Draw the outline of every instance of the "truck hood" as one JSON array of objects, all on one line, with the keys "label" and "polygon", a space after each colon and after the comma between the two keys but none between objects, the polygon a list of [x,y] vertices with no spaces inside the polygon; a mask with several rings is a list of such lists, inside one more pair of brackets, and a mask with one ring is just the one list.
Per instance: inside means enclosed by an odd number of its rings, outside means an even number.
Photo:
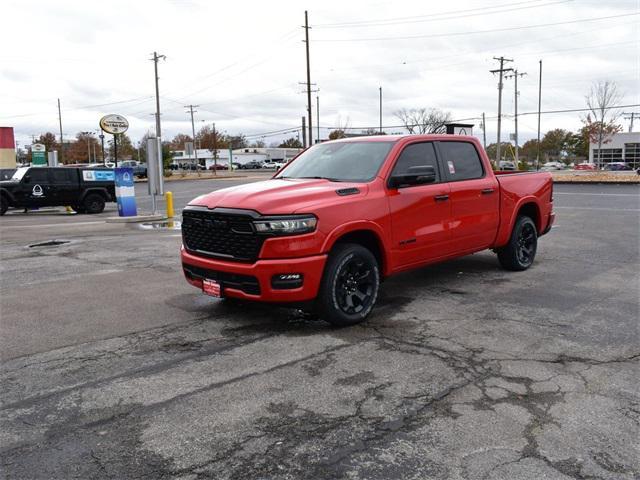
[{"label": "truck hood", "polygon": [[299,212],[319,203],[328,203],[334,201],[338,203],[344,203],[345,199],[336,193],[336,191],[356,187],[360,194],[352,195],[353,197],[365,194],[368,190],[367,186],[359,183],[343,182],[333,182],[322,179],[273,179],[264,181],[226,188],[198,197],[191,201],[189,205],[205,206],[211,209],[218,207],[253,210],[263,214],[289,214]]}]

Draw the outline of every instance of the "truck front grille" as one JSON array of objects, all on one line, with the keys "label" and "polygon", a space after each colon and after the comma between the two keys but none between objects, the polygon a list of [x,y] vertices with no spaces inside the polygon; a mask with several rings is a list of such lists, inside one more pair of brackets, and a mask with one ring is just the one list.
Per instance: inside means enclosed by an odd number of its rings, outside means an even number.
[{"label": "truck front grille", "polygon": [[213,211],[184,209],[183,213],[182,226],[183,243],[187,251],[196,254],[243,262],[252,262],[257,259],[265,237],[257,235],[254,230],[251,217],[247,215],[237,214],[220,213]]}]

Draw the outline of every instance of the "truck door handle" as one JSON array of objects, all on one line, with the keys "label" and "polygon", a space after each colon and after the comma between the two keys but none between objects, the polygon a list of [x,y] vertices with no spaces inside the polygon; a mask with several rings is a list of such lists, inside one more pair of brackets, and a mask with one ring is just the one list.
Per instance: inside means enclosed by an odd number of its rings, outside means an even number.
[{"label": "truck door handle", "polygon": [[438,195],[434,196],[434,200],[437,202],[446,201],[449,199],[449,195],[445,194],[441,195]]},{"label": "truck door handle", "polygon": [[481,194],[486,195],[494,193],[494,189],[492,188],[481,189]]}]

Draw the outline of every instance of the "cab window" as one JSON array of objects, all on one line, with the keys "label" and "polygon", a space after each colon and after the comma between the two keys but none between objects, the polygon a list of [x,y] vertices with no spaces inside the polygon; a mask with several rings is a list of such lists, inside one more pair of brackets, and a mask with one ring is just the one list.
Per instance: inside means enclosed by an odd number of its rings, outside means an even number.
[{"label": "cab window", "polygon": [[73,183],[72,179],[72,175],[76,173],[75,170],[68,169],[62,168],[56,168],[52,170],[52,184],[69,184]]},{"label": "cab window", "polygon": [[390,176],[400,175],[410,173],[410,168],[418,166],[431,166],[435,169],[436,175],[436,182],[440,181],[439,171],[434,147],[432,142],[426,142],[411,144],[404,148],[399,157]]}]

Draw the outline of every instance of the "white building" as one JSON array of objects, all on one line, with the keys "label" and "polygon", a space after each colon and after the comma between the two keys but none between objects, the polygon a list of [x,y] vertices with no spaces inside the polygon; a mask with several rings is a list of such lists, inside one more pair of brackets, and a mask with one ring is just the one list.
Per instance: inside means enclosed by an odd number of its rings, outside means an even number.
[{"label": "white building", "polygon": [[[624,162],[635,168],[640,168],[640,132],[623,132],[615,134],[611,137],[611,141],[602,145],[602,150],[600,153],[600,163],[604,164],[614,162]],[[598,142],[589,144],[589,163],[598,163]]]},{"label": "white building", "polygon": [[[302,149],[293,148],[245,148],[232,150],[233,163],[244,164],[254,161],[262,162],[267,161],[288,161],[295,157]],[[172,162],[177,165],[184,164],[193,164],[196,160],[196,154],[186,155],[184,150],[171,151],[173,155]],[[198,163],[205,165],[207,169],[214,164],[214,156],[212,150],[204,149],[197,149],[197,155]],[[220,165],[228,165],[230,154],[229,149],[217,149],[217,163]]]}]

